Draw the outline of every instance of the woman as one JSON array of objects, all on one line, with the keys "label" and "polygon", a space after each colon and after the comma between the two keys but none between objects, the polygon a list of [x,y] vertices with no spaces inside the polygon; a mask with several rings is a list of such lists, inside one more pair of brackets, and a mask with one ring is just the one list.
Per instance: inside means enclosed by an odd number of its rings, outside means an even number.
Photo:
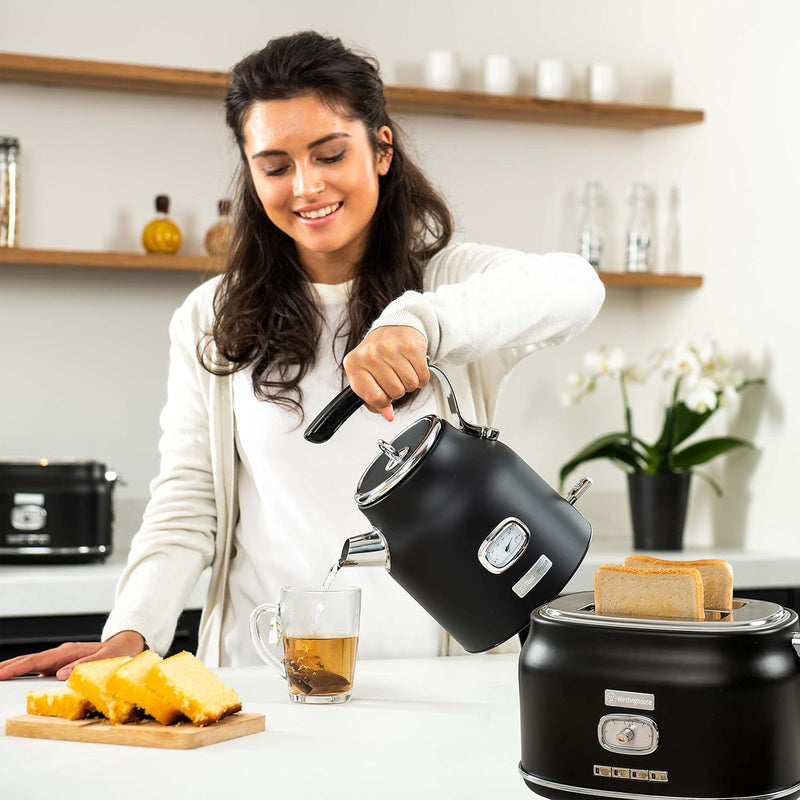
[{"label": "woman", "polygon": [[[562,341],[586,327],[601,306],[605,292],[593,268],[573,254],[530,255],[492,247],[450,243],[453,222],[445,204],[407,154],[396,126],[386,113],[382,82],[375,63],[346,49],[339,40],[308,32],[276,39],[235,66],[226,99],[227,120],[241,153],[235,235],[226,272],[195,290],[172,318],[168,399],[162,414],[161,465],[141,527],[135,538],[101,642],[69,644],[0,664],[0,679],[33,671],[65,678],[80,661],[168,648],[186,598],[202,570],[212,564],[211,584],[201,624],[198,655],[209,666],[239,666],[259,661],[249,641],[247,618],[255,604],[275,599],[282,585],[320,583],[347,538],[369,526],[351,498],[359,475],[376,454],[375,439],[392,437],[425,412],[447,416],[440,393],[430,386],[426,357],[446,368],[466,419],[489,425],[503,379],[526,353]],[[360,656],[434,655],[442,651],[441,629],[381,570],[352,570],[347,578],[364,589]],[[324,447],[307,444],[302,429],[347,381],[366,404]]]}]

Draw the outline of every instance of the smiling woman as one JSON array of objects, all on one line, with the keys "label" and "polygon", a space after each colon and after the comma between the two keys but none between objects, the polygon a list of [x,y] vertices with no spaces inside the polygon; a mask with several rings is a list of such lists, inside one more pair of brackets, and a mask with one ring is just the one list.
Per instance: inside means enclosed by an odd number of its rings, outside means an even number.
[{"label": "smiling woman", "polygon": [[371,136],[362,120],[349,119],[313,94],[286,100],[262,101],[254,104],[245,121],[243,150],[248,160],[251,180],[265,213],[274,225],[294,240],[302,267],[314,283],[335,284],[355,277],[358,265],[366,251],[370,224],[378,203],[380,177],[388,172],[392,158],[392,132],[388,126],[382,126]]},{"label": "smiling woman", "polygon": [[[447,205],[406,153],[401,134],[389,116],[377,63],[346,48],[340,40],[306,32],[275,39],[234,66],[226,98],[226,118],[240,153],[232,239],[225,272],[195,290],[173,316],[167,401],[161,416],[161,467],[100,642],[74,643],[0,663],[0,679],[33,671],[65,677],[77,662],[138,653],[146,646],[161,653],[168,650],[184,600],[204,567],[214,567],[200,629],[198,654],[209,667],[258,664],[247,622],[253,607],[277,597],[282,587],[321,582],[346,538],[366,523],[351,494],[376,439],[393,437],[421,414],[449,415],[445,400],[428,386],[428,362],[444,364],[464,415],[480,426],[491,425],[503,379],[526,354],[574,336],[593,319],[604,299],[603,285],[589,263],[571,253],[535,255],[484,245],[450,243],[453,225]],[[359,657],[423,656],[448,653],[448,638],[429,615],[386,575],[368,571],[353,577],[363,594]],[[314,450],[302,437],[304,417],[316,414],[347,383],[364,402],[333,442]]]}]

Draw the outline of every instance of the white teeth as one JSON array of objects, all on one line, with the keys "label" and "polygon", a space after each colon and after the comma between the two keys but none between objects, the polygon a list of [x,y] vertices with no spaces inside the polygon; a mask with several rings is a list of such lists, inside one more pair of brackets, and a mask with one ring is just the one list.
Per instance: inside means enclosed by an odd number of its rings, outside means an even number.
[{"label": "white teeth", "polygon": [[341,202],[323,208],[306,212],[298,212],[302,218],[311,219],[315,219],[325,217],[336,211],[341,206]]}]

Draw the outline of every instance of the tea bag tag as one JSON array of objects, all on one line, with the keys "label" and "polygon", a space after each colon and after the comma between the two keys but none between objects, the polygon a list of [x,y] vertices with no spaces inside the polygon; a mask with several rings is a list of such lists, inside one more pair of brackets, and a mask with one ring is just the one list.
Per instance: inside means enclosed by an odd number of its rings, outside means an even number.
[{"label": "tea bag tag", "polygon": [[277,646],[280,637],[277,624],[276,623],[276,617],[272,616],[270,620],[268,638],[268,644],[271,645]]}]

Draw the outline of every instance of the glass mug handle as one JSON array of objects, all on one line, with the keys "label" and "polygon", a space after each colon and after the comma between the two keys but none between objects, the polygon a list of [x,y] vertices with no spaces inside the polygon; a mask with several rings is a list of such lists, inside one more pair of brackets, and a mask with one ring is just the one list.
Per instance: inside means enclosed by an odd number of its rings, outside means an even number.
[{"label": "glass mug handle", "polygon": [[265,644],[261,636],[258,625],[262,615],[268,613],[274,614],[274,621],[279,631],[281,630],[280,615],[280,604],[266,603],[256,607],[251,614],[249,619],[251,639],[258,653],[264,662],[274,667],[285,680],[287,677],[284,660],[277,657],[271,650],[276,648],[271,648],[269,644]]}]

